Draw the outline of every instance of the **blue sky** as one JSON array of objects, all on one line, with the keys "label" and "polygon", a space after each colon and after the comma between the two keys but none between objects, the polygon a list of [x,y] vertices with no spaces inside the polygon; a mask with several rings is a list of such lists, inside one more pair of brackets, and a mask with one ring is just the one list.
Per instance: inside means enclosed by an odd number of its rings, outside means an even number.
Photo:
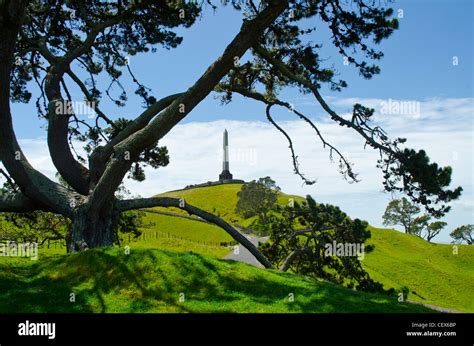
[{"label": "blue sky", "polygon": [[[407,137],[415,147],[434,148],[430,154],[435,159],[445,160],[441,164],[455,167],[454,182],[464,185],[466,205],[455,207],[449,217],[450,228],[467,223],[473,223],[473,196],[472,181],[474,166],[472,159],[473,93],[473,43],[474,39],[473,0],[406,0],[393,2],[394,12],[403,11],[403,18],[399,18],[401,28],[379,46],[386,56],[379,62],[383,72],[369,81],[362,79],[354,68],[343,65],[342,60],[327,40],[327,32],[322,30],[313,37],[314,42],[323,43],[323,56],[339,71],[340,77],[348,82],[349,87],[339,94],[323,90],[335,109],[342,113],[348,111],[355,100],[375,106],[389,99],[421,101],[423,117],[415,119],[389,119],[384,124],[397,136],[411,133],[418,138]],[[178,30],[184,37],[183,44],[174,50],[159,49],[157,53],[132,57],[129,64],[140,81],[154,90],[154,94],[157,98],[173,93],[186,90],[222,52],[226,45],[238,31],[241,24],[241,14],[228,6],[213,13],[209,11],[192,28]],[[253,130],[266,134],[264,108],[255,102],[236,97],[232,104],[223,106],[210,95],[182,123],[182,127],[169,133],[169,143],[175,151],[170,150],[172,163],[155,177],[160,181],[150,180],[140,185],[131,182],[132,190],[141,193],[145,191],[165,190],[214,178],[206,178],[207,172],[196,158],[207,154],[197,150],[204,147],[198,140],[194,148],[186,147],[191,153],[183,156],[176,141],[182,131],[211,131],[209,135],[219,148],[221,128],[228,126],[235,129],[230,141],[251,152],[252,148],[240,141],[246,136],[238,131],[246,121]],[[364,171],[369,162],[373,170],[366,172],[365,179],[378,181],[370,187],[344,187],[339,190],[326,188],[330,184],[342,185],[329,179],[329,174],[337,176],[337,169],[333,165],[325,181],[325,173],[317,169],[322,162],[312,160],[323,150],[318,147],[306,152],[305,142],[300,147],[303,167],[327,184],[323,187],[304,188],[292,172],[283,137],[279,139],[284,147],[274,160],[282,160],[286,173],[274,173],[275,167],[260,154],[259,165],[238,166],[240,176],[250,180],[265,175],[280,177],[280,184],[285,191],[291,193],[319,195],[321,200],[339,205],[351,215],[367,219],[375,225],[381,225],[381,214],[390,196],[381,193],[374,161],[357,150],[354,159]],[[41,141],[45,138],[44,121],[37,119],[34,101],[27,105],[13,105],[14,123],[18,138],[22,139],[27,147],[35,140]],[[310,98],[303,97],[295,89],[283,92],[284,98],[306,112],[314,119],[323,121],[326,117]],[[141,101],[129,92],[130,100],[126,107],[119,109],[104,102],[101,108],[113,118],[120,116],[132,118],[141,112]],[[449,136],[441,140],[443,129],[449,129],[455,138],[464,140],[463,153],[457,153],[458,148],[449,148]],[[290,128],[294,128],[297,136],[307,133],[292,123],[294,119],[292,114],[282,110],[277,117],[280,121],[287,121]],[[31,159],[50,174],[51,165],[39,156],[48,154],[31,149]],[[188,160],[179,172],[173,170],[180,160]],[[202,175],[191,175],[185,172],[178,178],[183,169],[189,171],[204,171]],[[452,121],[458,119],[465,121],[462,126],[450,127]],[[346,142],[350,156],[352,147],[363,142]],[[433,124],[433,137],[427,136],[426,129]],[[73,98],[82,99],[80,93],[73,89]],[[462,154],[463,161],[450,162]],[[453,57],[457,57],[460,64],[453,66]],[[445,233],[440,241],[450,241]],[[99,83],[106,85],[106,81],[100,78]],[[130,80],[123,85],[131,87]],[[200,128],[196,123],[205,123]]]},{"label": "blue sky", "polygon": [[[326,94],[342,97],[409,99],[421,99],[433,97],[471,97],[473,93],[473,55],[474,27],[473,20],[474,2],[470,0],[401,0],[393,3],[394,11],[403,10],[403,18],[399,19],[401,28],[379,46],[386,56],[380,61],[382,73],[370,80],[364,80],[353,67],[343,65],[342,60],[327,40],[327,31],[315,35],[314,42],[324,43],[323,54],[336,68],[349,85],[343,92]],[[159,49],[157,53],[131,57],[131,66],[136,74],[144,84],[152,88],[156,98],[187,89],[217,57],[237,32],[241,24],[241,14],[229,7],[221,8],[214,14],[211,10],[206,11],[203,19],[189,29],[180,29],[185,41],[176,49],[172,50]],[[223,118],[230,119],[251,120],[264,119],[263,107],[253,102],[237,102],[242,99],[236,96],[236,102],[223,107],[211,95],[195,109],[183,122],[218,120]],[[35,110],[31,106],[17,105],[16,109],[21,110],[22,116],[14,118],[19,138],[42,136],[44,132],[37,125],[43,121],[35,121]],[[128,106],[122,109],[104,106],[105,109],[126,117],[133,117],[142,103],[131,91]],[[295,90],[284,94],[290,99],[299,97]],[[459,58],[459,66],[453,66],[452,60],[455,55]],[[28,122],[24,121],[28,115]]]}]

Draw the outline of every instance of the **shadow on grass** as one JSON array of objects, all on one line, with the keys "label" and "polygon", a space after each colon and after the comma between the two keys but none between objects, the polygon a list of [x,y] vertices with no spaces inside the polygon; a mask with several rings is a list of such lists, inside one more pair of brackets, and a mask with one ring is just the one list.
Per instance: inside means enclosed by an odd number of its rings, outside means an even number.
[{"label": "shadow on grass", "polygon": [[[140,250],[126,256],[118,249],[91,250],[78,254],[48,258],[34,264],[6,266],[0,262],[0,312],[195,312],[208,311],[233,312],[427,312],[424,307],[400,303],[386,297],[372,294],[362,294],[324,282],[314,282],[292,275],[259,269],[242,264],[215,260],[191,253],[178,253],[155,250]],[[289,293],[295,294],[295,302],[288,302]],[[71,293],[75,293],[75,302],[70,301]],[[181,293],[185,298],[185,302],[180,302]]]}]

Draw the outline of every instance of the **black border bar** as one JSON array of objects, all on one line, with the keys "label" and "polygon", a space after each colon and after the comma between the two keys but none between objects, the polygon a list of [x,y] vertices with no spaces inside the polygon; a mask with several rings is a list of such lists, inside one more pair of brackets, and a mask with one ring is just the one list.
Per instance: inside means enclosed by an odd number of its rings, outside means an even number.
[{"label": "black border bar", "polygon": [[[0,345],[88,345],[92,344],[103,345],[142,345],[146,344],[161,345],[236,344],[277,345],[281,344],[290,345],[404,345],[408,344],[427,345],[474,345],[474,314],[2,314],[0,318]],[[18,325],[26,321],[38,323],[55,322],[56,339],[51,340],[46,336],[18,336]],[[406,332],[455,332],[457,336],[408,336]]]}]

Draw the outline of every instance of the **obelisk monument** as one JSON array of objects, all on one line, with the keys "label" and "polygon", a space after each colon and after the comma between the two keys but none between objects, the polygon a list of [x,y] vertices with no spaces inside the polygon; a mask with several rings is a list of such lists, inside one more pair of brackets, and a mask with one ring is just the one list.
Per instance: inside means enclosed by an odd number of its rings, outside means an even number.
[{"label": "obelisk monument", "polygon": [[223,168],[222,172],[219,176],[219,180],[222,181],[228,180],[232,180],[233,178],[232,174],[230,173],[229,166],[229,162],[228,141],[228,133],[226,129],[225,130],[223,134]]}]

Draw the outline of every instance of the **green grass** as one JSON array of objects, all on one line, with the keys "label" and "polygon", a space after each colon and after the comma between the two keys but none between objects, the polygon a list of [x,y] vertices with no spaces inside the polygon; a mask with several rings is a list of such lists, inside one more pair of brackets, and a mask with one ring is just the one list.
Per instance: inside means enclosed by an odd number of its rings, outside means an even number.
[{"label": "green grass", "polygon": [[[415,301],[434,305],[463,312],[474,312],[474,256],[474,246],[459,245],[459,255],[454,255],[452,245],[430,243],[416,236],[403,234],[397,231],[371,228],[372,232],[372,239],[367,243],[375,245],[374,252],[367,254],[363,264],[374,279],[384,284],[386,288],[407,286],[410,290],[409,299]],[[241,184],[230,184],[210,187],[204,187],[161,194],[165,196],[185,198],[187,202],[209,211],[215,213],[228,220],[235,219],[241,224],[247,225],[253,220],[242,220],[239,215],[235,215],[235,206],[237,202],[237,192],[241,189]],[[225,231],[203,224],[203,233],[217,234],[227,237]],[[279,203],[287,203],[289,198],[293,198],[297,201],[301,201],[302,197],[286,195],[282,193],[279,198]],[[191,233],[180,227],[175,227],[174,232],[177,236]],[[179,218],[162,216],[169,221],[168,228],[173,230],[173,225]],[[202,233],[195,232],[193,236],[197,235]]]},{"label": "green grass", "polygon": [[[109,248],[68,255],[56,255],[42,258],[36,262],[26,259],[16,259],[0,260],[0,312],[105,312],[109,313],[142,312],[312,312],[425,312],[432,311],[418,305],[400,303],[395,299],[384,296],[353,291],[322,281],[314,281],[292,274],[260,269],[242,263],[222,261],[192,253],[179,253],[170,251],[133,249],[128,256],[119,248]],[[289,294],[294,294],[294,302],[288,301]],[[70,301],[71,293],[75,293],[75,302]],[[184,302],[180,302],[180,294],[184,294]]]},{"label": "green grass", "polygon": [[168,216],[150,213],[145,213],[143,222],[146,224],[150,223],[154,223],[154,226],[149,230],[163,232],[182,237],[192,240],[199,241],[216,243],[233,241],[233,238],[219,227],[213,225],[177,217]]},{"label": "green grass", "polygon": [[[246,227],[250,225],[257,217],[246,219],[234,212],[238,201],[237,194],[240,191],[242,184],[225,184],[215,186],[190,189],[163,193],[156,196],[166,197],[183,198],[190,204],[217,215],[232,224],[237,223]],[[216,243],[233,241],[231,236],[219,227],[212,225],[193,221],[180,218],[150,213],[145,213],[144,220],[144,224],[154,223],[153,232],[155,230],[186,238],[190,240]],[[278,203],[282,205],[289,203],[290,199],[297,201],[303,201],[302,197],[292,195],[288,195],[280,192],[278,198]],[[161,211],[187,215],[185,212],[177,208],[163,208],[157,207],[151,209]]]},{"label": "green grass", "polygon": [[368,253],[363,261],[363,265],[374,279],[384,284],[386,288],[393,287],[398,288],[406,285],[410,290],[409,300],[417,301],[464,312],[474,312],[474,247],[467,245],[458,245],[458,254],[453,254],[453,245],[430,243],[414,235],[409,235],[393,230],[371,228],[372,237],[368,243],[375,245],[375,249],[372,253]]},{"label": "green grass", "polygon": [[122,246],[128,245],[132,250],[139,249],[164,249],[176,252],[192,252],[203,255],[218,258],[223,258],[231,251],[229,248],[218,246],[211,246],[204,244],[200,244],[193,241],[189,241],[178,239],[160,237],[143,240],[140,240],[128,243],[128,242],[122,244]]},{"label": "green grass", "polygon": [[[147,213],[145,223],[154,222],[155,228],[143,231],[153,234],[154,230],[189,239],[149,238],[128,244],[132,252],[130,256],[123,255],[123,249],[96,250],[66,257],[64,248],[39,249],[39,260],[0,257],[0,311],[44,311],[171,312],[185,311],[194,312],[223,311],[242,312],[365,312],[425,311],[423,307],[401,304],[386,297],[355,292],[321,281],[315,282],[299,276],[254,268],[244,264],[218,261],[230,252],[227,248],[196,243],[196,241],[217,242],[232,240],[227,233],[216,226],[180,218]],[[458,254],[454,256],[452,245],[429,243],[417,237],[390,230],[372,228],[372,237],[368,243],[375,244],[375,251],[366,255],[363,265],[375,280],[383,283],[386,288],[407,286],[410,290],[409,300],[425,303],[465,312],[474,312],[474,246],[460,245]],[[183,198],[189,203],[219,215],[228,221],[248,225],[252,220],[243,220],[234,212],[240,184],[232,184],[178,191],[161,195]],[[281,194],[278,201],[283,204],[293,197],[297,201],[303,198]],[[76,304],[69,303],[68,298],[71,291],[77,294]],[[290,304],[286,298],[290,292],[295,294],[296,301]],[[180,292],[185,293],[186,300],[183,304],[177,301]]]},{"label": "green grass", "polygon": [[[212,213],[231,223],[238,223],[244,226],[249,226],[256,218],[245,219],[240,215],[235,213],[235,209],[238,201],[237,193],[241,190],[242,184],[224,184],[214,186],[197,188],[163,193],[156,196],[166,197],[183,198],[188,203]],[[278,203],[282,205],[288,204],[290,199],[297,201],[301,201],[305,198],[299,196],[289,195],[280,192],[278,198]],[[174,208],[152,208],[164,211],[170,211],[178,213],[184,213],[180,209]]]},{"label": "green grass", "polygon": [[[242,184],[224,184],[215,186],[189,189],[163,193],[157,196],[166,197],[183,198],[188,203],[212,213],[214,213],[220,217],[228,221],[234,219],[241,220],[240,216],[235,214],[235,207],[237,203],[237,192],[240,191]],[[178,209],[174,208],[170,208],[166,209],[160,209],[176,212],[182,212]]]}]

